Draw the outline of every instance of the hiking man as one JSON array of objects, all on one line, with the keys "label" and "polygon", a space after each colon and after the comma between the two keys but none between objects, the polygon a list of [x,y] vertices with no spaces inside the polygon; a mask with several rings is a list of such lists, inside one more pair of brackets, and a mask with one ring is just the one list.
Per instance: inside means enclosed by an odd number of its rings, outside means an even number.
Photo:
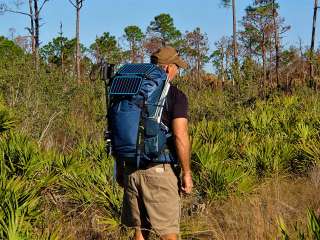
[{"label": "hiking man", "polygon": [[[185,193],[191,193],[193,185],[190,166],[190,146],[188,132],[188,108],[187,97],[177,88],[173,85],[169,89],[165,105],[162,116],[162,121],[171,131],[172,137],[167,140],[168,151],[177,158],[182,171],[182,178],[180,182],[180,173],[174,165],[169,163],[149,163],[138,168],[135,166],[124,166],[123,162],[117,160],[117,182],[124,188],[123,207],[121,220],[124,225],[135,228],[135,240],[142,240],[147,239],[151,229],[155,231],[164,240],[173,240],[178,239],[180,218],[180,190]],[[168,46],[160,49],[151,56],[151,63],[155,64],[164,70],[169,80],[172,81],[178,73],[179,68],[186,68],[187,64],[179,57],[175,49]]]}]

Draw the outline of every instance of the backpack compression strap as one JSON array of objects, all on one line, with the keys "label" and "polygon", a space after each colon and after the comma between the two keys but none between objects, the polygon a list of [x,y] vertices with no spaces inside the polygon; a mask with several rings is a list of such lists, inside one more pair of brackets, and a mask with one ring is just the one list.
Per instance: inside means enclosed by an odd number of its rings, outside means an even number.
[{"label": "backpack compression strap", "polygon": [[169,91],[170,87],[170,85],[169,78],[167,77],[162,93],[159,99],[157,107],[154,115],[153,118],[156,119],[157,123],[159,123],[160,125],[161,121],[162,114],[165,104],[167,95]]}]

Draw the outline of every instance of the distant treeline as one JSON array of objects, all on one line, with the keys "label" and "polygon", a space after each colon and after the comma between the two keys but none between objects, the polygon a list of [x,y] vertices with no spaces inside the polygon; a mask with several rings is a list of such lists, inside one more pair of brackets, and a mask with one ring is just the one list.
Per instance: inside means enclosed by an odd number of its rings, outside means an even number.
[{"label": "distant treeline", "polygon": [[[76,35],[75,39],[69,39],[64,36],[62,23],[56,37],[45,45],[40,46],[41,11],[49,0],[30,0],[28,12],[21,12],[3,1],[0,5],[0,12],[7,13],[23,14],[30,18],[28,29],[30,34],[26,36],[11,36],[13,42],[22,48],[24,52],[33,55],[34,63],[34,68],[38,71],[40,65],[44,65],[48,68],[59,69],[62,74],[72,76],[80,83],[88,77],[93,65],[104,59],[108,62],[118,65],[127,62],[141,62],[148,61],[148,56],[162,46],[169,45],[175,46],[188,63],[190,67],[186,74],[199,81],[204,79],[210,81],[214,87],[219,86],[223,88],[226,84],[232,85],[239,92],[248,85],[256,85],[260,96],[267,96],[272,89],[281,89],[290,93],[294,85],[305,84],[314,89],[318,89],[319,63],[319,52],[314,50],[314,42],[318,2],[315,0],[314,17],[312,24],[312,32],[310,48],[303,46],[301,40],[299,46],[284,47],[281,42],[284,33],[290,30],[290,27],[279,13],[279,3],[275,0],[254,0],[245,10],[245,15],[240,19],[236,19],[236,0],[221,0],[220,5],[227,7],[232,6],[233,14],[233,37],[223,36],[214,45],[214,50],[210,51],[207,34],[198,27],[192,30],[183,33],[175,26],[173,18],[168,14],[163,13],[155,16],[145,31],[136,25],[129,25],[123,29],[123,36],[118,38],[107,32],[102,33],[90,46],[83,46],[80,41],[80,9],[85,11],[84,4],[90,4],[84,0],[68,1],[75,7],[77,19],[76,24]],[[213,67],[216,75],[208,75],[204,70],[204,65],[210,63]],[[0,43],[2,49],[8,47],[3,37]],[[241,27],[236,27],[238,22]]]}]

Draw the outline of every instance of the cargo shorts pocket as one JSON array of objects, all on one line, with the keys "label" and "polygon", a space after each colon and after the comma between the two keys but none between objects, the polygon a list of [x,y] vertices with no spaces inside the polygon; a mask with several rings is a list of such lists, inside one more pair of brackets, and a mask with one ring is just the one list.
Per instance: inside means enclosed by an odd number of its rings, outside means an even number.
[{"label": "cargo shorts pocket", "polygon": [[174,199],[179,198],[178,189],[177,178],[174,174],[170,168],[165,170],[162,168],[157,168],[155,167],[149,172],[144,176],[144,182],[143,186],[144,198],[146,202],[151,203],[164,203]]}]

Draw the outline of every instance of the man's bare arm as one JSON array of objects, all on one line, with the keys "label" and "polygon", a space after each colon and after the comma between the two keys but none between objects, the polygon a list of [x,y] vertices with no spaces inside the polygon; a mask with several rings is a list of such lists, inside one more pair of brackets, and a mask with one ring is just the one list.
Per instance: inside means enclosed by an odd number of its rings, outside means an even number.
[{"label": "man's bare arm", "polygon": [[172,127],[173,133],[176,149],[177,155],[181,165],[182,171],[182,190],[187,193],[191,193],[193,185],[192,180],[190,164],[190,144],[188,132],[188,120],[185,118],[175,118],[172,123]]}]

